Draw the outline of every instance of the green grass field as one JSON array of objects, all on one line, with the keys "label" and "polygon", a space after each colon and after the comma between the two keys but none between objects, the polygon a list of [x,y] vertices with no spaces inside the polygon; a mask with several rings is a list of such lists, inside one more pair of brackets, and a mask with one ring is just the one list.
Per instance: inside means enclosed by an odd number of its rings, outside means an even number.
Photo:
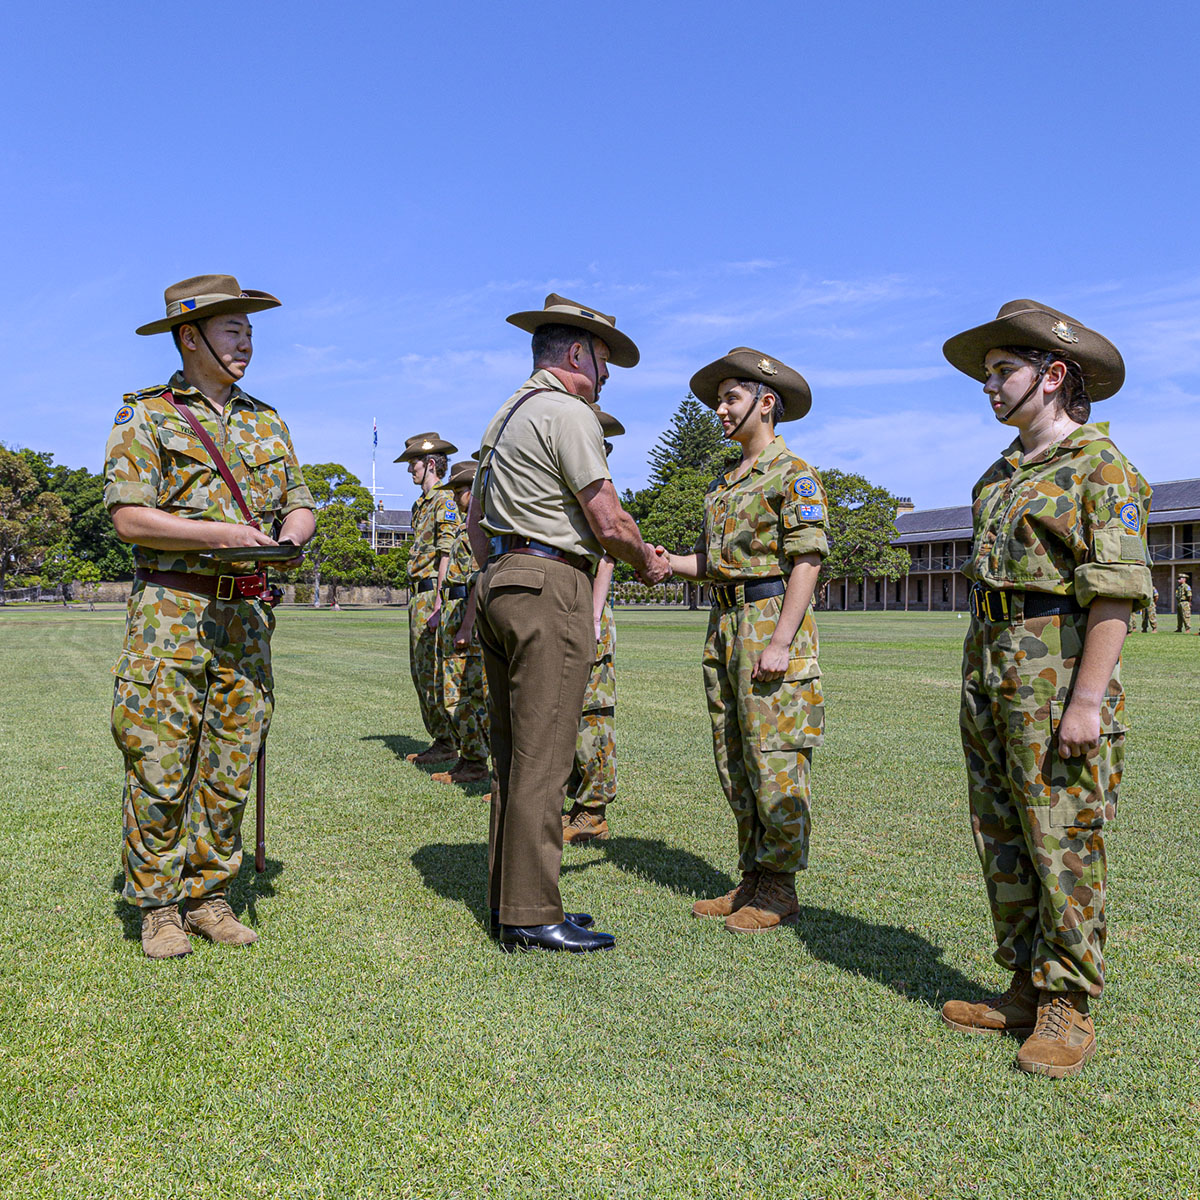
[{"label": "green grass field", "polygon": [[403,612],[281,610],[276,638],[277,713],[271,736],[268,871],[259,877],[247,861],[231,898],[262,939],[245,951],[201,945],[189,959],[150,963],[140,953],[137,915],[119,898],[120,760],[108,730],[112,664],[121,645],[123,612],[0,610],[0,1190],[5,1196],[254,1197],[1200,1197],[1200,872],[1195,825],[1200,792],[1200,637],[1133,636],[1124,667],[1133,730],[1118,819],[1110,830],[1110,983],[1096,1011],[1100,1051],[1082,1076],[1057,1083],[1014,1070],[1015,1042],[964,1037],[940,1026],[936,1006],[949,995],[981,997],[998,984],[983,888],[969,834],[956,714],[962,621],[949,615],[821,614],[821,652],[828,701],[826,746],[815,754],[812,866],[800,879],[801,921],[781,934],[742,939],[688,915],[693,898],[728,890],[735,861],[732,819],[716,784],[699,670],[704,614],[618,611],[620,797],[609,844],[565,852],[561,886],[568,905],[594,912],[619,945],[605,956],[501,955],[485,935],[486,810],[478,795],[431,783],[403,754],[424,744],[408,672]]}]

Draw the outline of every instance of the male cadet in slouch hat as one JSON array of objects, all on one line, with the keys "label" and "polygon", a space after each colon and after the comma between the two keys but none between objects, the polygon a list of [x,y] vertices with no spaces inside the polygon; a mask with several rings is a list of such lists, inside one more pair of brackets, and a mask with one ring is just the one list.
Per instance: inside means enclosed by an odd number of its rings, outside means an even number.
[{"label": "male cadet in slouch hat", "polygon": [[[313,500],[304,482],[286,425],[271,406],[248,395],[238,387],[253,354],[249,314],[280,305],[266,292],[243,290],[233,276],[213,275],[190,278],[165,290],[166,317],[138,328],[138,335],[171,332],[183,364],[167,383],[124,396],[107,443],[105,501],[119,537],[134,547],[135,570],[123,651],[114,671],[113,734],[125,758],[124,839],[125,897],[143,910],[142,945],[152,959],[186,955],[191,948],[185,931],[223,944],[248,944],[257,936],[235,919],[224,892],[242,863],[240,828],[255,758],[269,725],[274,701],[269,639],[275,623],[263,574],[255,572],[255,549],[286,541],[302,547],[315,532]],[[222,458],[253,519],[249,520],[209,449],[182,411],[190,412]],[[225,568],[207,552],[224,547],[247,547],[247,561]]]},{"label": "male cadet in slouch hat", "polygon": [[421,715],[433,743],[424,751],[407,755],[408,761],[424,765],[448,760],[454,756],[454,740],[450,719],[443,706],[437,652],[442,597],[441,588],[447,571],[456,529],[461,518],[450,490],[441,483],[447,471],[447,456],[458,449],[433,431],[407,438],[405,450],[393,461],[406,463],[414,484],[422,490],[411,508],[412,541],[409,548],[409,630],[410,674],[417,693]]},{"label": "male cadet in slouch hat", "polygon": [[591,590],[595,565],[605,551],[636,568],[647,583],[659,583],[670,571],[620,504],[607,467],[600,426],[588,402],[596,400],[611,363],[631,368],[639,359],[638,349],[610,317],[551,293],[543,309],[512,314],[507,321],[533,334],[533,374],[496,413],[483,436],[481,465],[474,483],[468,527],[476,558],[486,564],[478,584],[478,621],[489,691],[491,751],[499,790],[492,803],[489,854],[489,902],[501,947],[583,951],[611,948],[613,937],[589,929],[590,916],[564,914],[558,886],[562,844],[561,812],[572,763],[587,678],[596,653]]},{"label": "male cadet in slouch hat", "polygon": [[[615,800],[617,781],[615,738],[616,679],[615,672],[615,621],[609,597],[615,564],[611,556],[604,554],[598,564],[593,584],[593,615],[596,641],[595,656],[588,678],[576,743],[575,761],[568,789],[571,806],[563,815],[563,843],[582,845],[594,840],[607,840],[610,835],[606,814],[608,805]],[[595,407],[594,412],[602,428],[606,458],[613,452],[611,438],[625,433],[625,428],[617,418]]]},{"label": "male cadet in slouch hat", "polygon": [[[465,784],[488,779],[487,702],[482,656],[475,627],[477,566],[463,519],[457,526],[442,590],[442,614],[439,626],[439,673],[441,678],[443,706],[452,723],[457,759],[452,768],[431,775],[433,782]],[[456,463],[450,473],[448,484],[460,513],[466,513],[477,466],[473,460]]]}]

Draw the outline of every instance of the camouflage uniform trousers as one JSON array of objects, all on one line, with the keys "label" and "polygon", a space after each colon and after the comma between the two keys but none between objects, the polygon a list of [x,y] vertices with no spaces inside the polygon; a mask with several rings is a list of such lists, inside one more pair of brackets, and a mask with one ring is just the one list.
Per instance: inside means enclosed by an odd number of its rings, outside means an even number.
[{"label": "camouflage uniform trousers", "polygon": [[596,646],[596,657],[589,675],[576,743],[575,761],[568,792],[574,803],[593,809],[602,808],[615,800],[617,788],[617,768],[615,742],[616,679],[615,674],[615,624],[611,606],[605,603],[601,618],[601,636]]},{"label": "camouflage uniform trousers", "polygon": [[1156,604],[1152,603],[1142,610],[1142,623],[1141,628],[1143,632],[1157,631],[1157,617]]},{"label": "camouflage uniform trousers", "polygon": [[454,738],[452,724],[443,704],[438,655],[439,634],[437,629],[429,630],[426,622],[433,611],[437,591],[417,592],[410,592],[409,610],[409,635],[410,673],[416,691],[423,723],[431,738],[452,742]]},{"label": "camouflage uniform trousers", "polygon": [[269,727],[274,703],[269,641],[275,619],[269,607],[256,601],[222,602],[163,587],[136,584],[130,599],[125,648],[114,669],[113,735],[125,758],[123,854],[126,898],[141,907],[161,906],[221,891],[240,869],[242,854],[240,828],[256,755]]},{"label": "camouflage uniform trousers", "polygon": [[[781,610],[782,597],[774,597],[727,609],[713,605],[703,659],[703,674],[712,729],[717,773],[737,822],[740,871],[764,868],[785,874],[807,868],[810,827],[810,770],[812,749],[822,743],[825,708],[816,656],[793,657],[783,680],[752,681],[752,669],[768,644]],[[798,632],[797,640],[812,646],[815,633],[811,609],[804,620],[808,637]]]},{"label": "camouflage uniform trousers", "polygon": [[970,812],[975,843],[983,869],[997,942],[996,961],[1011,971],[1030,970],[1036,988],[1048,991],[1084,990],[1094,997],[1102,991],[1104,969],[1106,862],[1103,826],[1115,813],[1125,748],[1124,701],[1117,665],[1101,710],[1099,748],[1075,758],[1061,759],[1055,746],[1058,725],[1068,703],[1086,632],[1087,614],[1050,616],[1021,620],[1019,611],[1011,625],[973,620],[965,641],[960,723],[967,768]]},{"label": "camouflage uniform trousers", "polygon": [[1181,631],[1190,632],[1191,610],[1191,602],[1186,600],[1179,600],[1177,610],[1177,632]]},{"label": "camouflage uniform trousers", "polygon": [[481,648],[475,635],[466,650],[455,649],[454,638],[461,626],[466,599],[445,599],[443,603],[440,625],[439,657],[443,707],[452,725],[454,739],[460,758],[485,764],[488,760],[488,732],[486,684]]}]

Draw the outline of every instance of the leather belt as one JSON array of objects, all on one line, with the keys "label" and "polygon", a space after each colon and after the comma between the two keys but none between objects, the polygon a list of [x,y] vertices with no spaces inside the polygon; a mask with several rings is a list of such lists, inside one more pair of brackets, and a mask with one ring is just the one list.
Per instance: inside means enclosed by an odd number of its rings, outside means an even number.
[{"label": "leather belt", "polygon": [[413,588],[415,592],[422,593],[436,590],[437,586],[437,581],[436,577],[428,577],[417,580]]},{"label": "leather belt", "polygon": [[264,572],[248,575],[209,575],[186,572],[139,570],[135,574],[135,581],[174,589],[226,601],[259,598],[268,591],[267,578]]},{"label": "leather belt", "polygon": [[467,585],[457,584],[443,586],[443,594],[445,598],[457,600],[466,598],[470,590]]},{"label": "leather belt", "polygon": [[593,569],[591,561],[584,556],[566,552],[558,548],[537,540],[517,535],[499,535],[489,538],[489,563],[505,554],[514,553],[521,553],[560,560],[590,575]]},{"label": "leather belt", "polygon": [[781,578],[776,577],[767,579],[728,584],[709,584],[713,602],[724,608],[740,607],[747,603],[785,594],[786,582]]},{"label": "leather belt", "polygon": [[972,586],[969,597],[969,608],[974,617],[991,622],[1012,622],[1015,618],[1015,600],[1019,597],[1023,598],[1023,619],[1054,615],[1080,615],[1086,610],[1070,595],[1060,595],[1051,593],[987,588],[981,584],[977,583]]}]

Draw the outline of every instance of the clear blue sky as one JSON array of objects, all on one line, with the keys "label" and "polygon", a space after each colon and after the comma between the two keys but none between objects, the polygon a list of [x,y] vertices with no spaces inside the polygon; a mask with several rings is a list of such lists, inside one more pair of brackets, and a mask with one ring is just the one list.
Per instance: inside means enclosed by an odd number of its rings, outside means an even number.
[{"label": "clear blue sky", "polygon": [[379,483],[395,507],[414,496],[407,475],[392,462],[408,434],[436,428],[469,453],[489,415],[528,374],[528,338],[502,320],[554,290],[613,313],[643,349],[641,367],[615,372],[603,400],[629,427],[611,461],[619,487],[644,482],[647,454],[685,393],[691,372],[736,344],[749,344],[800,368],[814,388],[811,416],[782,430],[792,447],[819,466],[857,470],[924,507],[965,502],[972,482],[1010,437],[989,415],[978,386],[944,364],[941,341],[1019,296],[1041,299],[1110,335],[1127,358],[1127,387],[1095,412],[1151,481],[1200,474],[1200,276],[1195,139],[1200,18],[1194,6],[1150,4],[779,3],[397,4],[98,5],[48,2],[8,12],[1,186],[5,239],[0,350],[7,369],[0,439],[96,469],[121,393],[165,381],[175,363],[169,338],[135,338],[133,327],[161,315],[163,286],[191,274],[228,271],[286,304],[256,318],[256,354],[245,386],[285,414],[302,461],[340,461],[369,482],[372,417],[380,422]]}]

